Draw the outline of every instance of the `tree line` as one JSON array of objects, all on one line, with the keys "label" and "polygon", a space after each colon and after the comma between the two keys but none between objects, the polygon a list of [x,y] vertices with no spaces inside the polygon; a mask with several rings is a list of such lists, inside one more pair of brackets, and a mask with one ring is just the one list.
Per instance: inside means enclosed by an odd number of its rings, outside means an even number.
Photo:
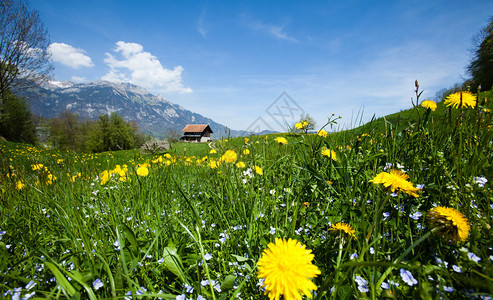
[{"label": "tree line", "polygon": [[48,135],[46,142],[52,147],[63,150],[69,150],[81,152],[97,152],[123,150],[134,149],[139,147],[151,138],[140,131],[135,121],[127,122],[118,114],[114,112],[109,115],[101,114],[97,120],[82,119],[76,114],[69,111],[63,111],[57,118],[53,118],[45,122],[45,126],[40,128],[47,129]]}]

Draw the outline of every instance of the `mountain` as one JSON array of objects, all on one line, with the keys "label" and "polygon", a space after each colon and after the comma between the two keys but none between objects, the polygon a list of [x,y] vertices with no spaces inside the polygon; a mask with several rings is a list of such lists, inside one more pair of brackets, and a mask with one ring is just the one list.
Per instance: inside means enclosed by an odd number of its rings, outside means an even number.
[{"label": "mountain", "polygon": [[41,85],[32,87],[17,93],[20,97],[25,97],[31,106],[32,113],[47,118],[58,117],[61,111],[68,110],[77,114],[82,118],[97,119],[100,114],[109,114],[116,112],[128,121],[136,121],[141,131],[158,138],[164,138],[168,129],[173,129],[179,132],[188,124],[209,124],[214,133],[213,138],[230,135],[234,136],[242,134],[199,114],[194,113],[168,101],[164,97],[151,94],[144,88],[128,83],[117,83],[105,81],[82,83],[52,81]]}]

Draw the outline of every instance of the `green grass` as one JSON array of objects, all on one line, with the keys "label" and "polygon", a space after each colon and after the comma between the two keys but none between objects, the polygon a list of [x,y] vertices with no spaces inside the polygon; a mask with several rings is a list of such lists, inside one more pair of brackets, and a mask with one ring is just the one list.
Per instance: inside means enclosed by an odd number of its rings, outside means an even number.
[{"label": "green grass", "polygon": [[[195,300],[200,296],[206,299],[265,299],[257,277],[257,263],[274,238],[296,239],[313,252],[313,263],[322,273],[313,280],[317,288],[315,299],[405,298],[446,299],[472,298],[493,293],[492,231],[490,225],[493,215],[491,184],[493,173],[492,116],[483,109],[448,109],[439,104],[439,108],[426,118],[426,110],[419,108],[387,117],[351,131],[338,132],[323,138],[315,134],[283,134],[223,140],[208,144],[175,143],[167,155],[144,155],[136,151],[121,151],[96,154],[80,154],[50,150],[9,142],[0,144],[0,294],[6,298],[17,292],[42,298],[117,299],[130,295],[134,298],[155,298],[176,299],[180,294]],[[466,217],[471,226],[466,242],[452,243],[433,233],[433,225],[426,221],[429,210],[438,205],[454,208]],[[369,181],[390,169],[403,168],[413,186],[423,185],[417,198],[404,192],[391,195],[383,186]],[[329,229],[338,222],[349,224],[355,231],[355,238],[349,238],[343,233],[333,235]],[[401,269],[411,272],[418,284],[409,285],[401,275]],[[228,163],[223,156],[230,149],[237,154],[235,163]],[[334,150],[337,156],[336,162],[320,153],[325,148]],[[289,142],[280,146],[274,139],[283,135]],[[255,171],[255,167],[262,169],[262,175]]]}]

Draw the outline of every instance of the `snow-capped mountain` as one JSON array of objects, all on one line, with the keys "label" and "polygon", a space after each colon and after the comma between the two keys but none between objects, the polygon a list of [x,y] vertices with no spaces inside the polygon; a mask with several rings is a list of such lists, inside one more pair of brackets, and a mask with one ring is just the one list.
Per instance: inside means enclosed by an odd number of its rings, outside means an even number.
[{"label": "snow-capped mountain", "polygon": [[[32,87],[17,94],[26,98],[30,104],[32,113],[47,118],[59,117],[60,112],[67,110],[78,114],[82,118],[97,119],[100,114],[108,114],[115,112],[121,115],[126,121],[136,121],[142,131],[156,137],[164,137],[168,129],[174,129],[179,132],[188,124],[209,124],[216,137],[224,136],[228,129],[227,127],[215,122],[211,119],[185,109],[178,105],[170,102],[163,97],[151,94],[144,88],[128,83],[119,83],[104,81],[99,81],[84,83],[76,83],[64,81],[51,81],[40,86]],[[231,135],[235,135],[236,131],[231,131]]]}]

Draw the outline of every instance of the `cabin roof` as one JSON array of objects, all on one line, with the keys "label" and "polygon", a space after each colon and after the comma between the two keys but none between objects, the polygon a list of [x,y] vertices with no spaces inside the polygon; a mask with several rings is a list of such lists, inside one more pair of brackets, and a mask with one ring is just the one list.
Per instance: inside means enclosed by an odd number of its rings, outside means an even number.
[{"label": "cabin roof", "polygon": [[187,124],[182,130],[183,133],[187,133],[191,132],[195,133],[200,132],[200,133],[205,131],[208,128],[211,133],[213,133],[213,132],[209,125],[205,124]]}]

